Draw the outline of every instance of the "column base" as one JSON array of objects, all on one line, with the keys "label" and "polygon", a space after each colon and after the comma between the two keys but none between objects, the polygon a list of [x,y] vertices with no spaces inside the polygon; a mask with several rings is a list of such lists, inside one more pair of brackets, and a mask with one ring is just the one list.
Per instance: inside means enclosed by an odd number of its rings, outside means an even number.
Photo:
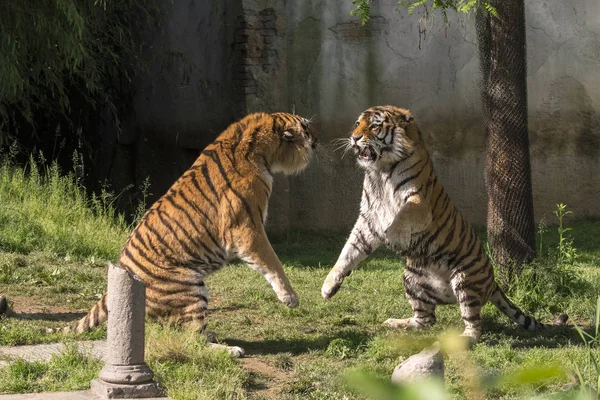
[{"label": "column base", "polygon": [[99,379],[109,383],[130,385],[128,384],[139,384],[152,382],[153,374],[146,364],[142,362],[141,364],[125,365],[114,365],[107,362],[99,373]]},{"label": "column base", "polygon": [[119,384],[110,383],[97,378],[91,381],[91,392],[102,399],[121,399],[148,398],[157,397],[159,394],[158,384],[154,381],[145,383]]}]

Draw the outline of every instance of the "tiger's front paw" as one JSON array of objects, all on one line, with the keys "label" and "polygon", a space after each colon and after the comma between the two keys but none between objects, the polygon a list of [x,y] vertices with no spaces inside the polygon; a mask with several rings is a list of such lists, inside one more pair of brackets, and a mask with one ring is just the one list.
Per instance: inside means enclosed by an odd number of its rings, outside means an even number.
[{"label": "tiger's front paw", "polygon": [[390,226],[384,232],[386,244],[394,251],[402,251],[406,250],[409,246],[410,242],[410,231],[402,229],[396,226]]},{"label": "tiger's front paw", "polygon": [[298,296],[293,290],[286,292],[281,295],[278,295],[278,297],[279,301],[285,305],[290,308],[294,308],[298,306],[299,305],[299,301]]},{"label": "tiger's front paw", "polygon": [[344,278],[343,276],[339,276],[335,271],[331,271],[324,282],[321,292],[323,298],[328,299],[332,297],[337,293],[341,286],[343,282]]}]

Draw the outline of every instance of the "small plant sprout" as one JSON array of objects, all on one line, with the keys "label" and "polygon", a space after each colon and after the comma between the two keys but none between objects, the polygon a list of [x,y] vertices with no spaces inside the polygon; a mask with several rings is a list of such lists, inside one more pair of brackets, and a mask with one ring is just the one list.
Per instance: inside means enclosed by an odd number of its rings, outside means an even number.
[{"label": "small plant sprout", "polygon": [[541,257],[543,254],[543,240],[544,234],[548,232],[546,221],[543,217],[539,222],[538,226],[539,244],[539,248],[538,253]]},{"label": "small plant sprout", "polygon": [[557,209],[552,213],[557,217],[559,225],[558,227],[559,241],[557,249],[558,251],[558,261],[573,266],[578,257],[577,250],[573,245],[573,241],[567,233],[573,229],[564,227],[564,219],[567,215],[571,215],[573,211],[566,211],[567,205],[561,203],[557,205]]}]

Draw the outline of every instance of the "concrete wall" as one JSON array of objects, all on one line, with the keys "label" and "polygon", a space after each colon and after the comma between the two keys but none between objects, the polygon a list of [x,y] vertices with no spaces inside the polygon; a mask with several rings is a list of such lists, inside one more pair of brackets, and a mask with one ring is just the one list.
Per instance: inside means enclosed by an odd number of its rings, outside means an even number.
[{"label": "concrete wall", "polygon": [[[98,180],[107,179],[113,191],[118,193],[129,187],[140,188],[147,177],[150,182],[150,203],[166,192],[170,186],[197,158],[201,150],[214,139],[217,135],[244,112],[244,94],[239,87],[238,72],[235,68],[239,57],[236,52],[236,30],[242,14],[241,0],[220,0],[216,1],[190,0],[175,2],[168,0],[158,0],[164,14],[160,29],[144,34],[142,43],[144,52],[149,62],[149,75],[137,79],[131,118],[124,125],[121,134],[117,136],[115,128],[109,127],[103,135],[103,151],[96,176]],[[120,196],[120,207],[128,211],[135,200],[130,202],[128,196]]]},{"label": "concrete wall", "polygon": [[[164,34],[148,37],[147,52],[153,56],[151,78],[140,82],[135,101],[135,116],[112,155],[111,179],[122,186],[131,183],[138,185],[149,174],[154,195],[160,195],[190,165],[204,145],[211,141],[227,124],[251,111],[292,111],[314,119],[323,144],[347,135],[360,111],[377,104],[391,104],[411,109],[420,123],[442,182],[455,202],[472,222],[485,224],[486,202],[484,179],[484,136],[478,87],[479,68],[473,17],[452,15],[449,27],[435,14],[395,12],[397,0],[374,1],[371,22],[364,28],[351,13],[351,0],[322,1],[230,0],[173,2],[164,0],[165,14]],[[556,202],[566,202],[577,216],[600,215],[600,124],[600,4],[594,0],[527,0],[529,110],[536,217],[550,219]],[[302,175],[289,178],[277,177],[269,214],[269,228],[347,229],[356,218],[363,175],[350,154],[343,158],[329,146],[329,154],[316,160]]]},{"label": "concrete wall", "polygon": [[[280,68],[275,86],[271,78],[256,74],[255,78],[265,91],[248,100],[249,110],[268,109],[295,110],[299,115],[314,116],[324,143],[345,136],[362,110],[377,104],[391,104],[411,109],[421,125],[439,175],[451,197],[470,220],[479,224],[485,224],[486,202],[484,175],[484,133],[481,116],[478,55],[473,17],[451,15],[451,26],[445,26],[440,16],[394,12],[397,1],[379,1],[373,3],[371,22],[365,27],[349,14],[352,8],[351,1],[326,2],[315,0],[293,2],[245,1],[244,5],[259,13],[261,9],[274,8],[277,15],[278,34],[285,36],[285,50],[278,48]],[[557,202],[567,203],[577,216],[600,215],[600,128],[598,115],[600,108],[600,4],[593,0],[532,0],[527,2],[528,65],[529,71],[529,118],[536,217],[549,220]],[[331,153],[332,161],[319,160],[300,176],[287,179],[276,190],[271,214],[273,225],[319,229],[348,227],[356,219],[362,176],[350,154],[341,160],[341,153]]]}]

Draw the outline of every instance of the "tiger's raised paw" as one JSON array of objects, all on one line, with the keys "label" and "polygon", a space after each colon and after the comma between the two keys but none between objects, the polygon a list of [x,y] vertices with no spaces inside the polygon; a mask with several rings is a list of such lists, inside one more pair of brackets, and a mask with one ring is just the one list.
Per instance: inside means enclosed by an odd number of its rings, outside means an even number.
[{"label": "tiger's raised paw", "polygon": [[246,351],[242,348],[237,346],[230,346],[214,343],[209,343],[210,348],[213,349],[224,350],[228,352],[232,357],[236,358],[240,358],[244,356]]}]

